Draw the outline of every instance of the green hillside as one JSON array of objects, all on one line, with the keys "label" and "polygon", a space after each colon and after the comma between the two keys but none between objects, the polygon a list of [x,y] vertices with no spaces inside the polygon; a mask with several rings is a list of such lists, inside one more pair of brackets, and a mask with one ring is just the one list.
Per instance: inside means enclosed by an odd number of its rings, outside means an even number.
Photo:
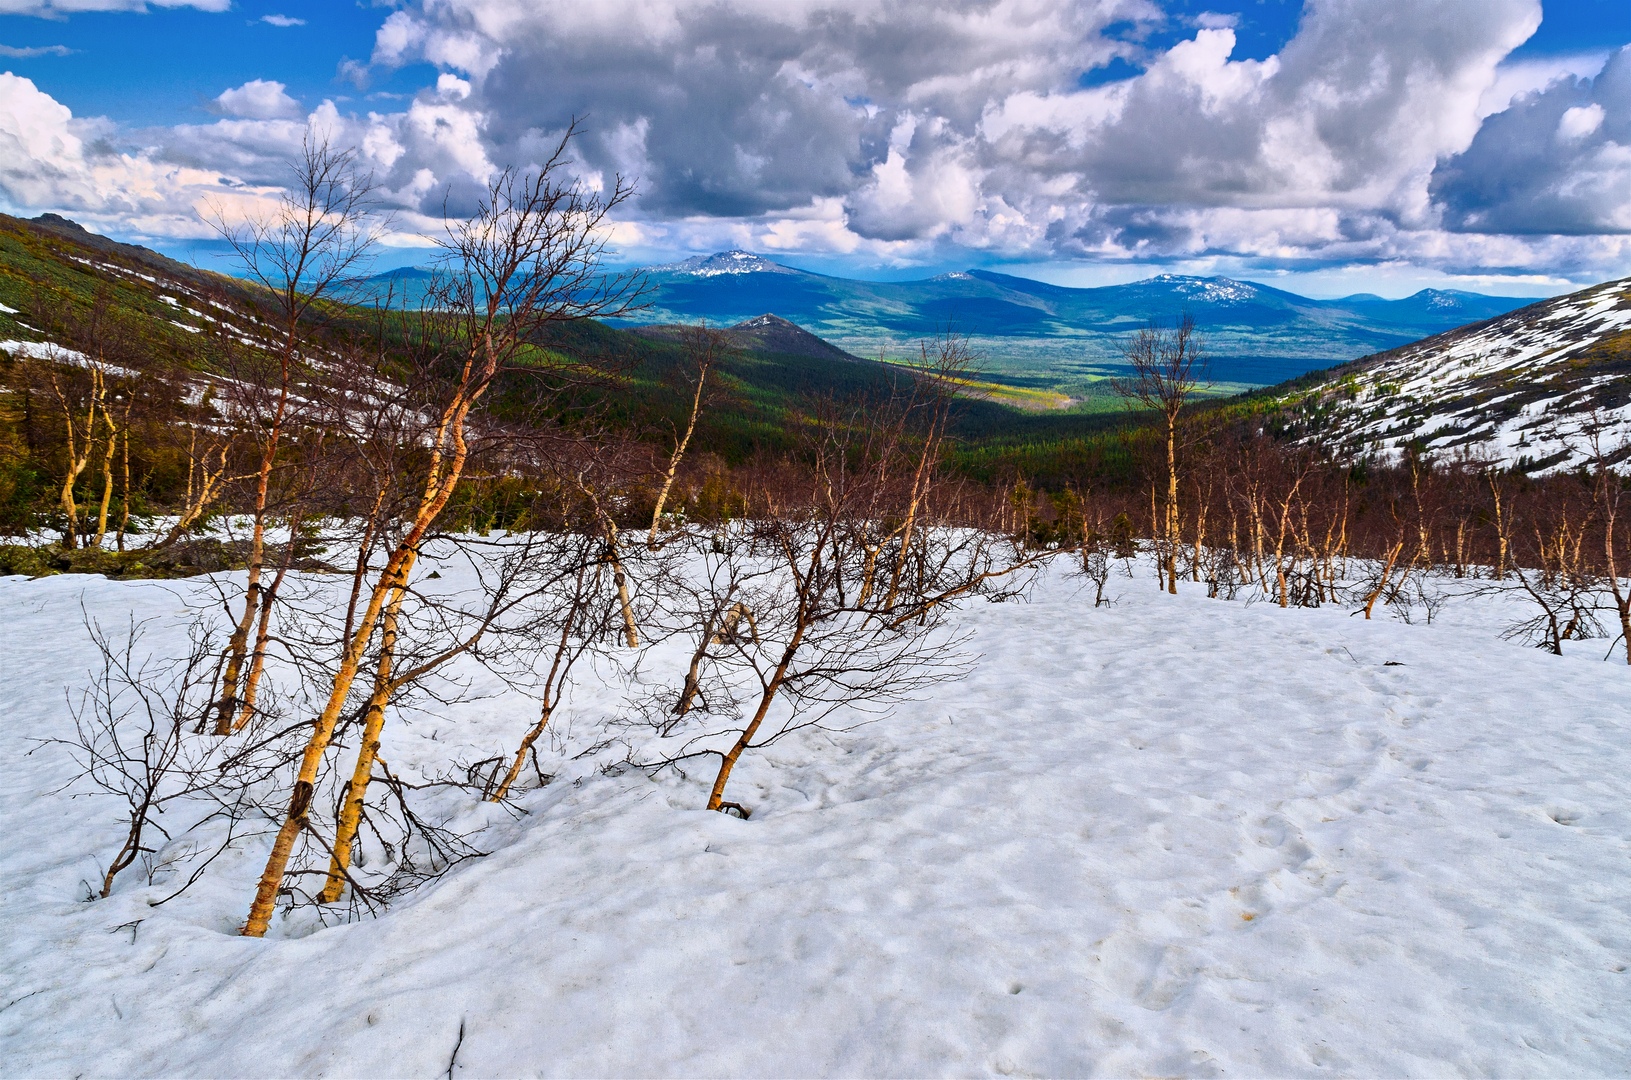
[{"label": "green hillside", "polygon": [[[108,369],[120,402],[139,399],[132,424],[145,426],[145,437],[132,440],[132,513],[172,506],[189,484],[190,449],[181,435],[210,425],[209,396],[230,383],[230,373],[259,342],[254,290],[240,280],[186,266],[147,250],[97,237],[60,218],[29,221],[0,216],[0,528],[15,532],[47,523],[59,496],[66,442],[52,372],[70,382],[88,377],[78,354],[97,356]],[[533,372],[507,375],[486,406],[501,421],[606,426],[635,441],[665,442],[686,403],[674,390],[686,360],[681,342],[659,327],[620,327],[588,321],[560,325],[534,343]],[[885,393],[907,375],[898,364],[856,357],[780,320],[751,320],[732,331],[732,346],[717,365],[713,397],[692,446],[728,466],[786,453],[797,443],[796,414],[814,398],[850,398]],[[969,373],[956,424],[953,458],[982,481],[1036,468],[1058,478],[1102,457],[1108,433],[1126,423],[1125,412],[1073,408],[1040,380],[982,370]],[[320,312],[316,334],[336,348],[380,333],[392,339],[396,324],[367,307],[334,303]],[[596,375],[565,394],[537,392],[562,370],[590,370]],[[81,502],[97,498],[89,467],[75,489]]]}]

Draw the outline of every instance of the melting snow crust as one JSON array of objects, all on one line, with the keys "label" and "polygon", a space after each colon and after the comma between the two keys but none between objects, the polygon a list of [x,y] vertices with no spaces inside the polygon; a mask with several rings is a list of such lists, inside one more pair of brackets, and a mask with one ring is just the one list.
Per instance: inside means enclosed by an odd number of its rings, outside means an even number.
[{"label": "melting snow crust", "polygon": [[[0,810],[0,1072],[7,1076],[926,1075],[1623,1075],[1631,1055],[1631,673],[1590,641],[1562,659],[1497,639],[1504,614],[1475,602],[1449,606],[1433,626],[1361,621],[1338,609],[1303,611],[1157,594],[1149,578],[1113,580],[1118,606],[1095,611],[1067,578],[1049,580],[1030,603],[974,606],[961,616],[981,657],[972,675],[869,726],[796,738],[743,761],[731,792],[755,810],[748,822],[702,811],[703,780],[604,774],[559,756],[556,782],[523,798],[526,816],[486,818],[489,857],[466,864],[379,920],[326,929],[291,920],[261,942],[233,936],[265,849],[255,845],[170,905],[149,906],[177,883],[129,871],[110,900],[80,900],[121,835],[112,802],[51,793],[70,778],[64,755],[32,741],[66,732],[65,685],[91,664],[79,602],[112,623],[153,616],[155,642],[177,644],[180,583],[0,579]],[[531,716],[527,702],[498,697],[391,723],[383,753],[398,772],[445,761],[450,743],[479,756],[513,743]],[[574,702],[580,717],[609,706],[589,689]]]}]

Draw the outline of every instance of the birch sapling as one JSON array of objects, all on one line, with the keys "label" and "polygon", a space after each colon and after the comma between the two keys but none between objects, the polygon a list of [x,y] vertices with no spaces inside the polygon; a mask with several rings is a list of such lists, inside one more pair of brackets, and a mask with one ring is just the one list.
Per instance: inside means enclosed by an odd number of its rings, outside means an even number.
[{"label": "birch sapling", "polygon": [[1185,312],[1171,328],[1153,320],[1123,343],[1123,357],[1132,371],[1130,376],[1112,381],[1113,390],[1132,406],[1158,412],[1163,428],[1166,472],[1164,525],[1159,531],[1161,569],[1168,592],[1176,594],[1176,558],[1181,539],[1179,504],[1179,476],[1180,420],[1183,409],[1193,396],[1208,385],[1204,344],[1191,315]]},{"label": "birch sapling", "polygon": [[695,431],[706,401],[705,394],[709,374],[729,343],[728,335],[704,325],[685,328],[681,339],[684,352],[685,376],[692,388],[691,401],[683,432],[675,429],[675,445],[671,453],[658,490],[647,540],[648,547],[656,548],[663,513],[684,456]]},{"label": "birch sapling", "polygon": [[88,466],[95,449],[98,418],[103,408],[106,391],[105,377],[100,364],[92,364],[90,372],[90,388],[86,399],[84,421],[77,420],[78,410],[71,391],[63,386],[68,382],[52,372],[49,381],[63,415],[65,427],[65,462],[59,500],[65,521],[62,544],[69,550],[78,548],[80,527],[78,509],[74,490],[79,478]]}]

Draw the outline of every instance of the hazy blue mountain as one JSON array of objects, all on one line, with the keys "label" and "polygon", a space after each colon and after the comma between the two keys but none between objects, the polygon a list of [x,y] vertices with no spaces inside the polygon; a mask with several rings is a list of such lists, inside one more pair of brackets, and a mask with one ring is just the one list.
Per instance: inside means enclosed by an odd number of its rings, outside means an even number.
[{"label": "hazy blue mountain", "polygon": [[1206,333],[1213,357],[1213,376],[1222,382],[1263,385],[1404,344],[1516,309],[1532,300],[1428,289],[1398,301],[1363,294],[1336,300],[1314,300],[1268,286],[1224,278],[1164,275],[1126,285],[1073,289],[989,271],[973,270],[906,282],[867,282],[801,271],[743,251],[730,251],[647,269],[650,306],[629,322],[672,323],[703,319],[725,327],[762,314],[776,314],[854,354],[866,356],[902,351],[909,343],[948,325],[974,338],[990,370],[1069,384],[1090,381],[1113,370],[1122,336],[1151,318],[1170,319],[1187,310]]}]

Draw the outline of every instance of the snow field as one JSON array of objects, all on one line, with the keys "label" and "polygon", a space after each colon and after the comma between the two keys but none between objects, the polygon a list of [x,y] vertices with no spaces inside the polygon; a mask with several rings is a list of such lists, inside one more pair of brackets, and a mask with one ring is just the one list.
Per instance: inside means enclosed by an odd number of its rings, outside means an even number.
[{"label": "snow field", "polygon": [[[308,919],[277,923],[265,941],[234,937],[265,852],[260,840],[225,858],[180,900],[152,907],[179,882],[130,870],[108,901],[79,900],[119,841],[118,808],[108,797],[52,794],[71,774],[61,751],[29,748],[69,723],[62,691],[94,658],[79,621],[80,599],[111,625],[133,610],[173,641],[185,583],[129,583],[82,577],[0,581],[0,748],[9,778],[0,788],[0,1071],[7,1075],[417,1076],[462,1075],[1623,1075],[1631,1056],[1631,669],[1603,662],[1600,640],[1560,658],[1498,639],[1506,615],[1484,600],[1451,603],[1433,627],[1206,599],[1196,586],[1166,597],[1145,577],[1111,579],[1116,607],[1094,610],[1072,580],[1056,574],[1027,603],[973,604],[960,617],[980,658],[971,675],[850,731],[806,732],[740,762],[729,795],[754,808],[750,821],[700,811],[710,776],[607,775],[555,748],[556,782],[522,797],[525,817],[471,809],[489,857],[464,864],[377,920],[321,929]],[[450,743],[478,758],[514,742],[533,717],[528,702],[498,697],[391,722],[383,753],[398,772],[447,759]],[[605,691],[586,686],[569,709],[584,728],[613,706]]]}]

